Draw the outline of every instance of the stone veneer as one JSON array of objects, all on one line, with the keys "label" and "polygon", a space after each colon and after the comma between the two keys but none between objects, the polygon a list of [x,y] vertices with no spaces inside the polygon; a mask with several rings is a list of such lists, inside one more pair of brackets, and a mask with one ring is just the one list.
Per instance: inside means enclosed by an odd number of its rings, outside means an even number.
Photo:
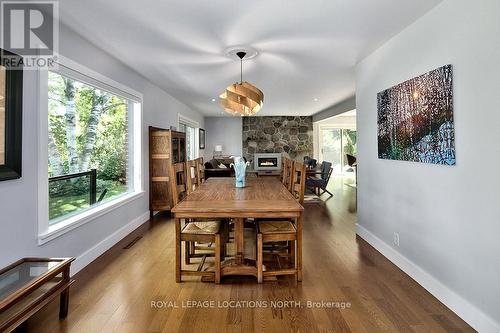
[{"label": "stone veneer", "polygon": [[242,136],[243,142],[243,155],[247,160],[252,161],[254,153],[282,153],[282,155],[297,160],[302,160],[304,156],[313,156],[313,128],[312,117],[302,116],[280,116],[258,117],[254,116],[252,117],[244,117],[242,122],[243,126]]}]

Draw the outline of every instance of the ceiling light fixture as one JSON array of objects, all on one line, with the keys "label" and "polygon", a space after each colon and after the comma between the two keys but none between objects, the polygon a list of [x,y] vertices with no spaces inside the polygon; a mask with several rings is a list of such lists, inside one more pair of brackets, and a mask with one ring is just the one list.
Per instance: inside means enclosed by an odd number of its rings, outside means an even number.
[{"label": "ceiling light fixture", "polygon": [[248,82],[242,80],[242,62],[247,53],[242,51],[241,51],[236,53],[236,54],[240,60],[240,82],[228,86],[224,92],[220,96],[220,103],[224,110],[224,111],[233,115],[251,116],[259,112],[263,105],[264,95],[262,91]]},{"label": "ceiling light fixture", "polygon": [[214,102],[217,100],[214,98],[212,98],[211,101]]}]

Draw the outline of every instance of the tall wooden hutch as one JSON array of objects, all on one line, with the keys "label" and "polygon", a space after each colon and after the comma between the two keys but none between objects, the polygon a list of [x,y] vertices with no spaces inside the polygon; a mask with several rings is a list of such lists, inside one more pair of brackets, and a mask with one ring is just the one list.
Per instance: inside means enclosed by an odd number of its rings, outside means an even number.
[{"label": "tall wooden hutch", "polygon": [[186,162],[186,138],[185,133],[149,126],[149,160],[150,216],[153,216],[154,211],[163,211],[172,209],[173,205],[170,182],[171,178],[170,169],[171,165],[175,163]]}]

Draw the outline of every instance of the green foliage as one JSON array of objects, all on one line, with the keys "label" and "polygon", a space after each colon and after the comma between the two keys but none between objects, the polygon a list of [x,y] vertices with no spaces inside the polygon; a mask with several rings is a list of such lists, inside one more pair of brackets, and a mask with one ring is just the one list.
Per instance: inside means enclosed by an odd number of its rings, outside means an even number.
[{"label": "green foliage", "polygon": [[[50,157],[59,157],[50,159],[54,164],[59,162],[64,174],[68,174],[70,169],[69,160],[68,146],[76,146],[76,153],[78,160],[77,168],[81,171],[97,170],[97,197],[107,188],[107,198],[127,191],[127,153],[128,135],[127,100],[77,81],[73,81],[58,74],[49,72],[49,102],[49,124],[50,134],[56,149],[49,149]],[[49,182],[49,192],[50,220],[62,215],[88,207],[90,189],[89,176],[76,179]],[[73,102],[76,118],[76,127],[69,125],[66,118],[66,112]],[[53,170],[57,170],[56,166],[49,163],[49,177],[53,175]],[[90,154],[86,153],[85,148],[87,141],[92,148]],[[68,140],[73,137],[75,141],[69,145]],[[74,135],[68,135],[68,131]]]},{"label": "green foliage", "polygon": [[[55,196],[49,195],[49,220],[54,223],[54,219],[68,214],[77,211],[91,207],[90,206],[89,201],[90,199],[87,187],[86,192],[79,194],[73,193],[69,191],[64,195],[57,195]],[[104,201],[121,194],[125,193],[127,190],[127,186],[119,182],[107,181],[100,181],[98,178],[97,183],[97,197],[98,199],[105,189],[107,189],[107,193],[103,200]]]},{"label": "green foliage", "polygon": [[[88,176],[75,179],[69,180],[54,181],[49,183],[49,197],[62,197],[77,196],[86,194],[88,196],[90,192],[90,181]],[[108,190],[117,186],[117,184],[121,184],[123,183],[111,180],[104,180],[98,178],[96,181],[96,187],[97,193],[102,192],[106,189]]]},{"label": "green foliage", "polygon": [[[98,179],[120,181],[125,184],[127,161],[127,109],[125,100],[116,96],[88,85],[74,81],[75,103],[77,121],[76,136],[76,144],[78,156],[82,158],[85,143],[89,128],[89,119],[93,107],[102,108],[99,118],[99,122],[88,169],[97,169]],[[68,101],[65,95],[65,79],[60,75],[49,71],[49,126],[65,173],[69,173],[68,156],[67,129],[65,115],[65,108]],[[49,176],[53,170],[53,166],[49,165]]]},{"label": "green foliage", "polygon": [[[107,113],[102,115],[100,121],[98,129],[98,133],[91,158],[91,166],[97,170],[98,177],[107,180],[113,180],[125,182],[127,165],[127,110],[125,104],[110,109]],[[121,102],[114,97],[117,100],[112,100],[113,106]]]},{"label": "green foliage", "polygon": [[344,153],[349,154],[355,156],[357,155],[357,133],[355,130],[345,129],[343,130],[344,140]]}]

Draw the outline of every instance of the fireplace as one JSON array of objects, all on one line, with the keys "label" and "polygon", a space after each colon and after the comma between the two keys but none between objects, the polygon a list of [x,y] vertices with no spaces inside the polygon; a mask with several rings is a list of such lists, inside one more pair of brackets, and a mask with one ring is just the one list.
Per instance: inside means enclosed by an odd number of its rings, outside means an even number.
[{"label": "fireplace", "polygon": [[259,154],[254,154],[254,169],[258,171],[269,170],[280,170],[281,168],[281,154],[277,153],[261,153]]}]

